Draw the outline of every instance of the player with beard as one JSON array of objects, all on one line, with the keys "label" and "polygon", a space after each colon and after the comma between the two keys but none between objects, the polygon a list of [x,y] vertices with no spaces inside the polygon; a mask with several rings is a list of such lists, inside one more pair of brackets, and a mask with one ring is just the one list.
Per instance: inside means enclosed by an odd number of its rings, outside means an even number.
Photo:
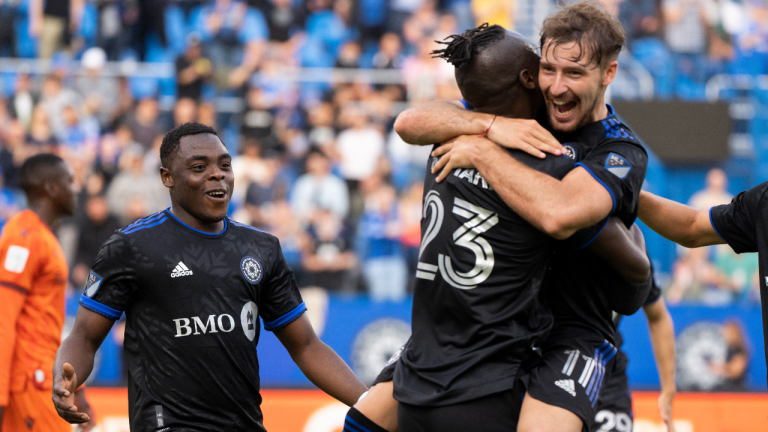
[{"label": "player with beard", "polygon": [[[542,53],[539,83],[546,102],[548,128],[555,134],[541,138],[541,127],[531,121],[499,119],[487,114],[458,109],[452,103],[436,102],[404,112],[396,121],[395,128],[406,141],[417,144],[450,140],[432,152],[434,157],[441,157],[432,169],[442,181],[465,169],[476,168],[508,205],[535,226],[555,237],[564,237],[609,215],[618,216],[629,228],[636,218],[639,194],[645,175],[647,156],[637,137],[618,119],[610,106],[604,103],[605,90],[615,76],[618,54],[624,43],[623,30],[617,20],[594,3],[582,2],[564,8],[545,19],[540,40]],[[518,431],[576,431],[589,428],[604,381],[612,368],[615,354],[612,309],[617,309],[612,296],[621,277],[588,252],[560,248],[552,261],[544,297],[555,317],[555,325],[543,346],[544,360],[532,371]],[[568,155],[578,161],[577,167],[561,180],[544,175],[512,159],[494,140],[505,146],[518,146],[556,140],[563,143]],[[479,137],[493,123],[491,131],[500,126],[495,133]]]},{"label": "player with beard", "polygon": [[[513,430],[518,416],[510,408],[515,405],[514,392],[510,391],[516,368],[530,352],[530,345],[547,325],[531,325],[549,316],[536,308],[534,296],[541,283],[541,263],[547,259],[538,252],[552,245],[551,238],[525,223],[482,183],[482,177],[468,171],[454,175],[444,184],[435,184],[435,174],[428,172],[425,184],[425,207],[421,256],[413,312],[413,338],[398,364],[396,386],[400,403],[400,430]],[[534,78],[539,58],[521,36],[495,26],[474,29],[453,38],[441,55],[456,66],[456,77],[465,99],[464,106],[475,105],[477,111],[531,118],[535,115],[537,102],[541,100]],[[371,391],[348,415],[345,430],[354,431],[396,430],[397,426],[392,414],[398,404],[392,400],[391,367],[384,371]],[[462,286],[453,268],[461,270],[478,266],[477,252],[462,255],[457,245],[467,245],[461,235],[463,218],[475,219],[467,207],[482,215],[484,220],[469,222],[479,226],[473,240],[489,258],[487,274],[476,277],[476,286]],[[538,160],[519,152],[512,152],[515,157],[545,172],[556,163],[572,168],[572,159],[554,157]],[[445,215],[443,202],[455,202],[453,213],[461,217]],[[647,279],[647,260],[640,250],[640,259],[646,264],[640,280]],[[623,229],[618,222],[606,230]],[[492,211],[479,207],[476,202],[491,207]],[[446,230],[439,227],[449,224],[458,225]],[[462,317],[469,309],[473,312],[468,318]],[[613,258],[621,255],[615,251],[608,255]],[[437,266],[429,264],[430,260],[439,261]],[[527,326],[529,335],[520,334]]]},{"label": "player with beard", "polygon": [[196,123],[186,123],[168,132],[160,149],[162,183],[169,188],[172,206],[119,230],[101,247],[89,276],[73,329],[58,351],[54,368],[53,402],[61,417],[74,424],[88,419],[73,402],[74,389],[87,379],[93,368],[94,355],[114,323],[126,312],[125,348],[129,378],[129,416],[131,431],[263,431],[258,360],[256,349],[259,338],[259,316],[263,321],[265,330],[273,331],[302,371],[315,385],[346,404],[352,405],[366,389],[340,357],[317,337],[305,314],[306,310],[292,273],[285,261],[277,238],[226,217],[234,182],[229,153],[212,128]]}]

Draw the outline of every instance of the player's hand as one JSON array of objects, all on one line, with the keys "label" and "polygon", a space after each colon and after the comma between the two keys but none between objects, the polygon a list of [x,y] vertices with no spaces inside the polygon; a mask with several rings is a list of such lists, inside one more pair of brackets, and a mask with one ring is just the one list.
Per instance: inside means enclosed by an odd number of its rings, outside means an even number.
[{"label": "player's hand", "polygon": [[432,168],[432,174],[439,173],[436,181],[441,182],[456,168],[474,168],[472,161],[472,157],[477,154],[490,148],[495,147],[495,144],[485,138],[474,136],[460,136],[440,145],[431,155],[439,158]]},{"label": "player's hand", "polygon": [[77,376],[72,365],[66,362],[62,368],[62,373],[57,373],[53,386],[53,394],[52,399],[59,416],[70,423],[79,424],[90,422],[90,418],[88,414],[84,412],[79,412],[78,408],[75,404],[75,391],[77,387]]},{"label": "player's hand", "polygon": [[96,425],[96,418],[92,408],[89,403],[86,396],[85,387],[75,391],[75,403],[78,408],[80,412],[86,414],[90,419],[85,423],[80,424],[76,430],[76,432],[88,432],[92,430]]},{"label": "player's hand", "polygon": [[658,403],[659,410],[661,415],[662,419],[666,425],[669,432],[675,432],[675,430],[672,416],[673,400],[674,402],[675,392],[662,392],[659,398]]},{"label": "player's hand", "polygon": [[565,151],[563,147],[552,134],[543,127],[535,120],[497,117],[491,126],[487,136],[492,141],[504,147],[512,149],[519,149],[536,157],[544,158],[546,153],[561,156]]}]

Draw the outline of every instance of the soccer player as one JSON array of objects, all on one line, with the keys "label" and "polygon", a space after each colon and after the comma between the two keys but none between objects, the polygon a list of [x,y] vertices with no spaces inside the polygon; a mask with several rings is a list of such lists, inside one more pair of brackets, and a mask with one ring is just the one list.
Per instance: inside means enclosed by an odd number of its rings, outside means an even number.
[{"label": "soccer player", "polygon": [[340,357],[316,336],[305,314],[306,310],[292,273],[283,256],[276,237],[226,218],[234,181],[229,153],[212,128],[196,123],[186,123],[168,132],[160,148],[162,181],[170,192],[172,207],[120,229],[101,247],[89,276],[72,333],[62,344],[56,358],[53,399],[60,416],[75,424],[87,419],[72,400],[73,389],[91,373],[95,352],[117,318],[126,313],[125,347],[129,381],[130,426],[132,431],[264,431],[260,406],[259,367],[256,352],[260,329],[258,318],[262,318],[265,330],[273,331],[306,376],[326,393],[351,406],[366,389]]},{"label": "soccer player", "polygon": [[[531,346],[548,327],[549,316],[535,299],[540,283],[547,250],[551,250],[552,239],[525,222],[507,207],[474,170],[463,170],[442,183],[435,183],[435,174],[428,173],[425,188],[425,217],[423,221],[422,251],[414,300],[412,341],[397,364],[395,384],[396,398],[400,401],[399,420],[401,430],[513,430],[517,417],[509,408],[516,403],[513,388],[517,368],[531,351]],[[469,104],[475,104],[478,111],[532,118],[541,97],[534,79],[539,57],[522,38],[497,27],[480,28],[454,36],[443,55],[456,66],[457,81]],[[549,158],[542,161],[517,152],[514,156],[550,174],[550,164],[563,164],[571,170],[574,160],[567,158]],[[351,409],[346,425],[352,430],[357,427],[378,431],[375,425],[362,423]],[[379,391],[375,385],[372,394],[360,402],[361,409]],[[454,207],[452,216],[444,207],[452,202]],[[372,420],[382,420],[369,411]],[[458,245],[473,252],[465,254]],[[478,415],[478,408],[489,415]]]},{"label": "soccer player", "polygon": [[768,181],[737,195],[729,204],[712,207],[708,210],[696,210],[688,206],[665,199],[644,191],[640,196],[640,207],[639,218],[652,229],[666,238],[683,246],[691,248],[727,243],[736,253],[758,252],[760,264],[759,273],[766,361],[768,362],[768,235],[768,209],[764,201],[764,196],[768,190]]},{"label": "soccer player", "polygon": [[[675,374],[675,348],[674,325],[661,294],[661,290],[654,282],[643,309],[647,319],[661,385],[661,390],[657,406],[669,432],[675,432],[672,416],[673,401],[676,393]],[[597,412],[590,430],[602,432],[628,432],[633,430],[633,420],[632,397],[629,387],[627,373],[628,358],[621,348],[623,341],[621,333],[617,331],[615,345],[618,350],[616,357],[616,367],[605,381],[605,387],[596,408]],[[621,314],[615,314],[614,321],[617,329],[622,318]]]},{"label": "soccer player", "polygon": [[[408,143],[423,144],[447,140],[465,134],[436,149],[432,155],[441,158],[432,166],[440,181],[469,168],[476,168],[508,205],[535,226],[551,235],[562,238],[611,214],[619,217],[629,227],[636,217],[639,192],[644,179],[647,156],[637,137],[615,115],[612,108],[604,103],[604,92],[615,76],[618,54],[624,43],[623,29],[616,19],[592,3],[578,3],[562,9],[545,20],[540,41],[542,52],[539,82],[546,104],[549,126],[563,145],[567,155],[578,161],[577,167],[561,180],[549,177],[520,163],[491,141],[496,139],[501,144],[518,146],[555,139],[535,123],[497,118],[489,114],[462,110],[451,103],[436,102],[406,111],[397,119],[395,128]],[[520,430],[578,431],[591,425],[602,384],[612,368],[616,349],[613,345],[614,328],[611,309],[616,308],[611,297],[619,277],[603,263],[582,252],[561,247],[553,261],[544,295],[555,316],[555,326],[543,345],[544,361],[532,373],[520,420]]]},{"label": "soccer player", "polygon": [[[72,169],[60,157],[50,154],[40,154],[25,160],[20,171],[21,186],[28,200],[28,209],[15,216],[5,225],[0,241],[0,432],[24,431],[59,432],[71,432],[71,426],[59,418],[49,400],[53,381],[51,373],[57,348],[60,342],[65,313],[64,301],[68,274],[68,267],[60,246],[52,230],[62,217],[72,215],[75,208],[76,192],[73,183]],[[92,420],[93,415],[86,399],[84,388],[79,388],[73,396],[84,415]],[[95,425],[92,421],[84,426],[87,431]]]}]

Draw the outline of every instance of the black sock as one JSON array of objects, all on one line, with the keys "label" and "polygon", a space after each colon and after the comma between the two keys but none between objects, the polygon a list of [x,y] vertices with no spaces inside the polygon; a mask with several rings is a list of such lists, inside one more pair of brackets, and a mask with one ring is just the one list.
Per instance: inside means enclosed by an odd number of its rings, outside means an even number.
[{"label": "black sock", "polygon": [[345,421],[343,432],[387,432],[387,430],[377,425],[356,409],[353,406],[348,412]]}]

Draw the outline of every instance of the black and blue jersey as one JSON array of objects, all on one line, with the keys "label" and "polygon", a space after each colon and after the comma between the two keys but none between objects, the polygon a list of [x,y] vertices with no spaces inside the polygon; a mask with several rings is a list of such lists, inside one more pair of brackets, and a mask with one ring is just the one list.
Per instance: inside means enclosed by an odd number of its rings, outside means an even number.
[{"label": "black and blue jersey", "polygon": [[[543,293],[545,301],[552,311],[555,321],[550,337],[554,339],[567,339],[587,335],[614,343],[615,327],[613,323],[610,290],[615,290],[626,283],[617,272],[590,251],[559,246],[551,260]],[[630,128],[618,119],[612,107],[608,105],[609,115],[606,119],[588,124],[569,134],[553,132],[554,136],[564,145],[568,156],[576,160],[576,166],[584,168],[608,191],[612,199],[611,216],[618,216],[629,228],[636,219],[640,194],[647,168],[647,154],[640,141]]]},{"label": "black and blue jersey", "polygon": [[80,301],[83,307],[114,320],[126,313],[125,354],[129,376],[130,425],[132,431],[183,430],[196,431],[263,431],[258,360],[256,352],[260,329],[258,319],[262,318],[265,330],[277,330],[295,320],[306,311],[292,273],[284,258],[277,237],[225,218],[222,232],[211,234],[193,229],[176,218],[168,209],[138,221],[116,232],[100,249]]},{"label": "black and blue jersey", "polygon": [[768,188],[768,182],[764,182],[747,191],[738,194],[729,204],[712,207],[710,211],[710,222],[717,233],[736,253],[759,252],[759,274],[763,324],[764,343],[766,348],[765,355],[768,363],[768,223],[768,202],[765,198]]}]

